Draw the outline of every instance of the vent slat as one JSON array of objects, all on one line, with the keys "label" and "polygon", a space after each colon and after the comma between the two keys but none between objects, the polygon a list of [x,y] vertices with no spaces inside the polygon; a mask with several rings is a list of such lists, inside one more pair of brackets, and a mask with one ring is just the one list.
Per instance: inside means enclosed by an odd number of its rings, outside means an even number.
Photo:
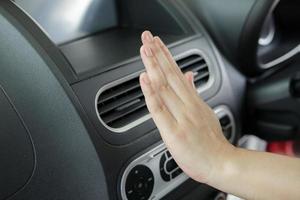
[{"label": "vent slat", "polygon": [[207,77],[203,78],[199,80],[194,82],[196,88],[198,88],[204,85],[208,82],[209,78],[210,77]]},{"label": "vent slat", "polygon": [[196,82],[204,78],[209,76],[209,72],[207,70],[206,72],[197,74],[196,76],[195,74],[194,81],[195,82]]},{"label": "vent slat", "polygon": [[196,63],[200,63],[198,62],[203,61],[203,63],[205,63],[204,59],[201,57],[196,57],[198,58],[193,58],[189,60],[187,60],[183,62],[178,61],[177,63],[180,68],[182,69],[187,67],[188,66],[192,65]]},{"label": "vent slat", "polygon": [[108,90],[102,94],[99,98],[98,103],[102,103],[116,97],[121,95],[129,91],[137,88],[140,87],[139,82],[139,80],[135,78],[136,79],[134,79],[124,86],[119,87],[115,88],[115,90],[110,89],[112,90],[109,93]]},{"label": "vent slat", "polygon": [[122,97],[104,105],[98,105],[99,108],[98,109],[100,115],[104,114],[110,111],[111,110],[113,110],[120,106],[121,106],[131,101],[133,101],[138,98],[143,96],[143,95],[140,89],[135,91],[134,91],[130,93],[126,94],[126,96],[122,96]]},{"label": "vent slat", "polygon": [[136,120],[137,119],[139,119],[148,114],[149,114],[147,107],[145,106],[146,107],[142,107],[134,112],[130,115],[129,115],[125,118],[123,117],[118,119],[114,121],[113,122],[113,123],[108,124],[109,126],[120,127],[124,126],[124,124],[128,124]]},{"label": "vent slat", "polygon": [[206,63],[202,64],[204,63],[194,63],[194,64],[190,66],[185,68],[184,70],[183,68],[183,72],[192,71],[192,72],[196,72],[202,70],[209,67],[207,65]]},{"label": "vent slat", "polygon": [[233,129],[232,122],[229,116],[226,115],[224,116],[219,119],[221,127],[222,127],[222,129],[224,136],[228,139],[230,139],[233,133],[232,134]]},{"label": "vent slat", "polygon": [[194,54],[187,56],[180,59],[176,61],[179,65],[183,65],[181,64],[186,63],[192,60],[201,59],[202,59],[202,56],[200,56],[197,54]]},{"label": "vent slat", "polygon": [[[99,114],[99,116],[106,125],[112,128],[123,128],[129,124],[138,120],[140,120],[135,124],[142,123],[140,119],[149,113],[139,84],[139,79],[137,74],[136,76],[119,83],[119,84],[107,89],[100,94],[97,100],[97,111]],[[194,74],[194,78],[195,86],[198,88],[202,86],[208,82],[210,76],[209,72],[209,68],[204,58],[198,54],[195,53],[187,56],[177,61],[178,65],[183,72],[192,71]],[[122,132],[134,127],[129,127],[127,127],[120,132]],[[148,118],[144,118],[145,120]]]},{"label": "vent slat", "polygon": [[116,111],[112,112],[105,116],[103,116],[103,120],[108,124],[112,123],[112,122],[121,118],[124,116],[129,114],[137,110],[142,107],[145,107],[146,105],[145,100],[144,100],[140,101],[140,102],[133,105],[123,110],[119,111],[115,110]]}]

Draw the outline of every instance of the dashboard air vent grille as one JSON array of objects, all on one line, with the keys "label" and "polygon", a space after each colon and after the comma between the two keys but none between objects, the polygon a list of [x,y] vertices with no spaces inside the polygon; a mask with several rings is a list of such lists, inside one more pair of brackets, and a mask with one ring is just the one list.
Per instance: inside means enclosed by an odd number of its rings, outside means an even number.
[{"label": "dashboard air vent grille", "polygon": [[210,76],[209,71],[209,69],[207,63],[203,57],[198,54],[193,54],[178,60],[177,62],[179,66],[184,73],[190,71],[192,71],[194,74],[194,83],[197,88],[198,88],[204,85],[208,82]]},{"label": "dashboard air vent grille", "polygon": [[228,110],[230,109],[226,109],[223,107],[219,107],[221,108],[217,109],[217,113],[222,129],[224,135],[231,143],[234,138],[235,136],[235,125],[232,113]]},{"label": "dashboard air vent grille", "polygon": [[230,120],[229,116],[226,115],[224,116],[221,118],[220,117],[220,122],[224,136],[228,139],[230,139],[232,134],[232,129],[231,118]]},{"label": "dashboard air vent grille", "polygon": [[[99,119],[102,121],[107,128],[115,132],[122,132],[126,131],[143,122],[150,118],[146,105],[145,100],[140,87],[138,74],[134,75],[115,82],[106,87],[107,89],[102,89],[97,98],[97,103],[96,107]],[[193,71],[194,75],[195,85],[198,88],[204,85],[208,82],[209,78],[209,69],[203,57],[198,54],[190,54],[176,61],[183,72]]]},{"label": "dashboard air vent grille", "polygon": [[132,79],[115,86],[105,91],[99,96],[97,104],[98,111],[99,115],[105,124],[113,128],[119,128],[136,120],[142,117],[148,113],[146,106],[144,97],[141,90],[139,83],[139,79],[140,78],[136,77]]}]

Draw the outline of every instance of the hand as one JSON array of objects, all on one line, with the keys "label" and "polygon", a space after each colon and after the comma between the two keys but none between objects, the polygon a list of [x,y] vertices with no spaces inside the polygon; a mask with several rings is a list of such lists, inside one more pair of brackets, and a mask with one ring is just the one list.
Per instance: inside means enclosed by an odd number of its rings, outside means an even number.
[{"label": "hand", "polygon": [[171,54],[159,37],[153,37],[149,31],[142,33],[142,39],[143,45],[140,50],[141,56],[147,72],[140,75],[140,82],[146,101],[148,109],[161,134],[163,140],[177,163],[186,174],[197,181],[208,183],[216,174],[215,172],[221,168],[223,163],[235,148],[227,141],[223,135],[219,121],[212,109],[201,99],[193,86],[193,76],[191,72],[184,76],[178,67]]}]

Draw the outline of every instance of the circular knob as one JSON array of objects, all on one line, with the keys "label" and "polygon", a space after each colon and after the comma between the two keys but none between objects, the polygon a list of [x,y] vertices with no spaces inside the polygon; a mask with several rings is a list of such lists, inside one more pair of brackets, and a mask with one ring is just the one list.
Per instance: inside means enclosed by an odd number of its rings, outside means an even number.
[{"label": "circular knob", "polygon": [[152,171],[147,167],[143,165],[138,165],[132,169],[129,173],[125,184],[125,189],[126,195],[128,200],[148,200],[151,195],[153,191],[154,183],[154,177]]}]

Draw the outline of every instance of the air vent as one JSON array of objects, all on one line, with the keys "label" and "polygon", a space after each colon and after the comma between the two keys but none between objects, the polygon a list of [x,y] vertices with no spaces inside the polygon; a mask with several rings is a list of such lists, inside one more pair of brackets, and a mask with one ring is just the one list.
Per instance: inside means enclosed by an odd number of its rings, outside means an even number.
[{"label": "air vent", "polygon": [[219,119],[222,130],[225,137],[231,142],[233,142],[235,135],[235,124],[234,119],[232,114],[226,106],[221,106],[215,109],[215,113],[216,113]]},{"label": "air vent", "polygon": [[109,127],[115,129],[119,129],[139,119],[148,114],[148,111],[146,107],[145,100],[140,87],[139,82],[139,77],[135,77],[129,80],[128,80],[106,90],[99,95],[97,103],[97,107],[99,116],[104,123]]},{"label": "air vent", "polygon": [[194,83],[197,88],[198,88],[204,85],[208,82],[210,76],[209,69],[207,63],[203,57],[198,54],[192,54],[190,55],[178,60],[177,63],[178,65],[181,69],[183,73],[190,71],[192,71],[194,74]]},{"label": "air vent", "polygon": [[[97,96],[96,107],[99,119],[106,127],[112,131],[117,132],[123,132],[128,130],[133,127],[138,125],[150,118],[141,89],[139,83],[139,72],[107,85],[99,91]],[[203,86],[208,82],[210,76],[208,66],[206,62],[203,57],[198,54],[194,53],[187,56],[181,57],[177,62],[179,66],[183,72],[192,71],[194,74],[195,85],[198,89]]]}]

